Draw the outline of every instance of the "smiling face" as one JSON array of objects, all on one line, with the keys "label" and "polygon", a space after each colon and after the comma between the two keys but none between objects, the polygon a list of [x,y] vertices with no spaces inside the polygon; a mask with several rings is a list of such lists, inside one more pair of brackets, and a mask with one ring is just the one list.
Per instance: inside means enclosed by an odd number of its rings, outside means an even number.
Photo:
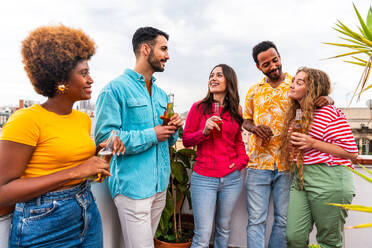
[{"label": "smiling face", "polygon": [[217,66],[219,67],[214,68],[210,74],[209,79],[208,86],[209,84],[209,91],[214,94],[221,93],[225,93],[226,91],[226,79],[223,73],[222,67]]},{"label": "smiling face", "polygon": [[168,45],[167,40],[164,36],[160,35],[155,39],[155,43],[151,48],[150,46],[151,50],[147,60],[155,72],[163,72],[165,68],[165,64],[170,57],[169,58],[168,49]]},{"label": "smiling face", "polygon": [[267,50],[262,52],[257,55],[258,64],[256,64],[257,68],[263,72],[270,80],[275,81],[279,80],[282,74],[282,67],[280,55],[278,53],[274,48],[270,48]]},{"label": "smiling face", "polygon": [[290,85],[289,97],[294,100],[296,100],[299,102],[300,102],[305,98],[307,90],[307,86],[306,81],[307,73],[303,72],[304,71],[299,71],[293,79],[291,84]]},{"label": "smiling face", "polygon": [[91,86],[93,82],[93,80],[90,75],[89,72],[88,60],[83,60],[79,62],[78,62],[74,69],[71,72],[68,80],[67,85],[66,95],[70,97],[73,101],[87,100],[91,98],[91,92],[92,94]]}]

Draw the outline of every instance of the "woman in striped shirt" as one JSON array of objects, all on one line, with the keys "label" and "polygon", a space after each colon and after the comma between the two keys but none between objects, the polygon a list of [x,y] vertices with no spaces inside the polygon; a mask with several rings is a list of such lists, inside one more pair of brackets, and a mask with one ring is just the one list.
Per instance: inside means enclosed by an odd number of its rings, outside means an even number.
[{"label": "woman in striped shirt", "polygon": [[[329,105],[319,108],[315,108],[314,101],[321,96],[327,96],[330,91],[330,81],[328,75],[320,70],[302,67],[297,72],[290,86],[290,106],[284,123],[285,127],[282,134],[282,158],[289,163],[293,163],[292,172],[294,172],[294,179],[291,187],[287,221],[287,239],[289,248],[300,248],[307,247],[309,242],[309,235],[315,222],[317,230],[317,240],[322,248],[335,247],[343,247],[342,232],[347,212],[340,208],[328,205],[325,203],[334,203],[351,204],[354,192],[353,178],[351,172],[342,165],[353,167],[351,161],[356,159],[358,152],[350,127],[343,113],[333,105]],[[295,114],[297,109],[302,109],[302,132],[292,132]]]}]

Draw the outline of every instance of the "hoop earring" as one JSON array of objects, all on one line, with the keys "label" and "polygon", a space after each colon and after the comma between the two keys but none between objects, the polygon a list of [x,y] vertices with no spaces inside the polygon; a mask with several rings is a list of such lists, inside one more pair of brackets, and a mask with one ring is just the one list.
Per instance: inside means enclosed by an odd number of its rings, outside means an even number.
[{"label": "hoop earring", "polygon": [[63,92],[64,94],[67,88],[64,84],[60,84],[62,85],[58,85],[57,88],[59,92],[63,94]]}]

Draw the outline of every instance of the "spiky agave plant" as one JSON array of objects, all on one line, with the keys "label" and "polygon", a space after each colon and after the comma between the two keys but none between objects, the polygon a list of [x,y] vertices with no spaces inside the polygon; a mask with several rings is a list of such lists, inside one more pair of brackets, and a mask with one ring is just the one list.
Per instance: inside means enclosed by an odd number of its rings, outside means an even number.
[{"label": "spiky agave plant", "polygon": [[[327,203],[330,205],[341,207],[346,209],[356,211],[367,212],[372,213],[372,207],[368,206],[359,205],[347,204],[341,204]],[[360,164],[357,164],[361,167],[366,171],[369,176],[367,176],[347,166],[346,167],[354,173],[371,183],[372,183],[372,175],[372,171],[368,170],[367,168]],[[372,223],[366,223],[368,224],[363,224],[350,227],[345,227],[346,229],[361,228],[372,227]]]},{"label": "spiky agave plant", "polygon": [[[355,32],[350,29],[339,20],[337,20],[336,26],[338,26],[333,28],[344,36],[338,37],[348,43],[330,43],[326,42],[325,44],[347,48],[351,50],[351,51],[328,58],[328,59],[348,56],[352,58],[352,60],[345,60],[344,62],[362,66],[364,67],[364,69],[356,89],[350,102],[350,104],[358,93],[358,101],[362,92],[372,87],[372,84],[366,86],[371,71],[372,59],[372,8],[371,6],[368,12],[366,22],[362,18],[354,3],[353,5],[354,9],[360,23],[359,32]],[[364,58],[360,56],[360,55],[364,55]],[[366,55],[368,57],[365,59]]]}]

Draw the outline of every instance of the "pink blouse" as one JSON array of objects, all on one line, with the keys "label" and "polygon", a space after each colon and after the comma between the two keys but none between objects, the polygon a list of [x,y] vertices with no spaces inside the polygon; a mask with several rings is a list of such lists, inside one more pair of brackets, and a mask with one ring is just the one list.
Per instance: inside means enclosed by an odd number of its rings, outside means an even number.
[{"label": "pink blouse", "polygon": [[[218,138],[213,137],[212,132],[206,137],[202,132],[205,126],[206,120],[212,116],[212,114],[203,115],[203,110],[197,106],[198,102],[193,104],[188,114],[183,135],[183,143],[185,147],[197,146],[197,153],[196,162],[194,166],[194,171],[200,175],[212,177],[223,177],[237,170],[243,169],[247,164],[249,159],[246,153],[244,144],[242,140],[242,135],[238,123],[231,119],[230,112],[221,110],[222,128],[222,137]],[[228,167],[234,162],[234,167],[230,168]]]}]

